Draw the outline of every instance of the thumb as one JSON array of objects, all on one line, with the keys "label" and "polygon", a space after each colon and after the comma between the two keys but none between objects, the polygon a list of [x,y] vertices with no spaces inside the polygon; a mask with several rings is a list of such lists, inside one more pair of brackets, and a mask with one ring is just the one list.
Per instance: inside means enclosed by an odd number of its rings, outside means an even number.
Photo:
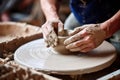
[{"label": "thumb", "polygon": [[63,23],[61,22],[59,22],[58,25],[58,32],[62,32],[64,29]]}]

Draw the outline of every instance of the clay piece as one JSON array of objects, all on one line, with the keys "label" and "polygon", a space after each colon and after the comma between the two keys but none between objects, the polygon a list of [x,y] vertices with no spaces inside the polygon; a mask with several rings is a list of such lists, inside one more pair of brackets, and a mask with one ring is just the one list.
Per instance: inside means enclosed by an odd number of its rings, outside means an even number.
[{"label": "clay piece", "polygon": [[69,33],[73,30],[65,30],[60,33],[58,33],[58,42],[57,46],[53,47],[51,47],[51,51],[52,50],[58,53],[66,55],[71,54],[73,53],[71,52],[67,49],[65,48],[64,41],[66,39],[69,37]]}]

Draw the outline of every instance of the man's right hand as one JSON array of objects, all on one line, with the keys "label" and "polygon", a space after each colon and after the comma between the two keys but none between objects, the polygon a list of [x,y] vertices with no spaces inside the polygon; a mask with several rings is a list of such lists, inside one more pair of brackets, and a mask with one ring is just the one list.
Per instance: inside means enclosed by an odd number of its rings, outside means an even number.
[{"label": "man's right hand", "polygon": [[101,26],[104,26],[100,24],[87,24],[82,26],[81,26],[74,29],[72,33],[71,33],[69,38],[64,41],[64,43],[66,46],[66,48],[73,52],[79,51],[82,52],[86,52],[90,51],[95,48],[99,46],[106,38],[106,33],[102,28],[101,30]]},{"label": "man's right hand", "polygon": [[51,47],[49,46],[55,47],[58,43],[58,36],[57,38],[58,32],[62,32],[64,28],[63,27],[63,23],[58,19],[56,20],[51,20],[44,22],[46,23],[42,25],[42,29],[43,37],[45,41],[47,47]]}]

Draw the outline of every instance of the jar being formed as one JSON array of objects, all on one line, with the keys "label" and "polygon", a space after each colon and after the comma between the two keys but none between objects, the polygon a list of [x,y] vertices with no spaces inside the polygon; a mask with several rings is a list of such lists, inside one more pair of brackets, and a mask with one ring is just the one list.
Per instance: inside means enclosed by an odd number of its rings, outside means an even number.
[{"label": "jar being formed", "polygon": [[63,54],[70,54],[71,52],[67,49],[65,48],[64,41],[66,39],[69,37],[69,33],[73,30],[64,30],[63,32],[58,34],[58,45],[54,47],[52,47],[53,50],[58,53]]}]

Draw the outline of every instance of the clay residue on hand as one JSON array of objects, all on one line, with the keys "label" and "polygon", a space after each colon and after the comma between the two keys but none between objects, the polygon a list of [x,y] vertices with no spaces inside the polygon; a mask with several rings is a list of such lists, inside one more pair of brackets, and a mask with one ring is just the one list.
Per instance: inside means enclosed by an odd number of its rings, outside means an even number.
[{"label": "clay residue on hand", "polygon": [[47,40],[44,41],[47,43],[47,47],[53,46],[52,47],[58,46],[57,45],[58,41],[58,37],[54,30],[52,30],[49,34],[48,36],[47,34]]}]

